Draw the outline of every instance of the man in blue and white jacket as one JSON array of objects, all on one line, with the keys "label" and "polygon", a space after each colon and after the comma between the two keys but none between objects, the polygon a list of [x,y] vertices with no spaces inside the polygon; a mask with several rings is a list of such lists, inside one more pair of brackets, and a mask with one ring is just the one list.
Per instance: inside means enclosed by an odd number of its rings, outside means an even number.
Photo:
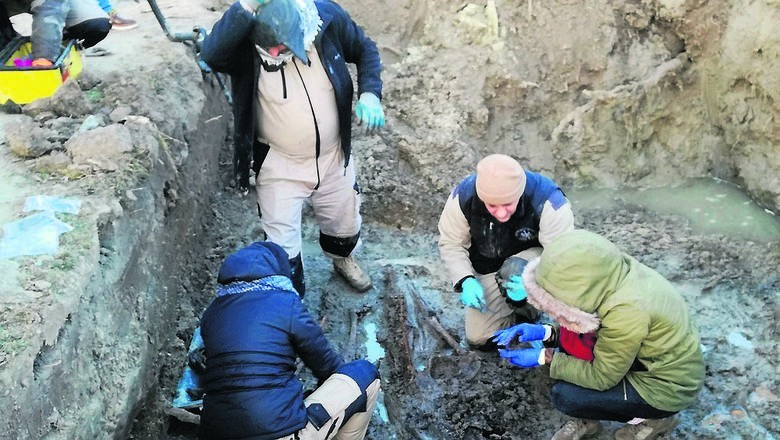
[{"label": "man in blue and white jacket", "polygon": [[261,223],[267,238],[283,247],[290,258],[294,284],[301,295],[305,292],[301,247],[301,214],[306,199],[311,202],[320,231],[320,245],[325,254],[333,259],[334,268],[355,290],[364,291],[372,287],[370,278],[357,262],[353,254],[359,244],[361,224],[359,189],[351,156],[351,134],[353,83],[347,63],[356,65],[359,98],[355,110],[357,121],[371,131],[384,125],[384,113],[380,102],[382,90],[381,63],[376,45],[338,4],[328,1],[295,0],[240,0],[229,7],[203,42],[201,56],[213,69],[230,74],[234,106],[234,169],[239,190],[248,193],[250,167],[256,174],[256,194]]},{"label": "man in blue and white jacket", "polygon": [[[255,242],[227,257],[219,271],[217,295],[204,312],[201,319],[200,334],[205,351],[205,368],[200,381],[205,392],[200,427],[200,439],[242,438],[263,439],[325,439],[337,432],[339,438],[359,440],[364,437],[377,399],[380,383],[376,367],[368,361],[359,360],[348,363],[331,347],[320,327],[310,316],[291,283],[289,263],[285,251],[273,242]],[[301,382],[295,373],[297,356],[310,369],[321,385],[304,400]]]},{"label": "man in blue and white jacket", "polygon": [[538,312],[526,302],[526,295],[520,275],[527,262],[540,255],[544,246],[563,233],[574,230],[574,219],[570,203],[557,184],[543,175],[526,170],[513,158],[504,154],[490,154],[479,161],[475,173],[462,180],[453,191],[445,204],[438,224],[440,256],[455,289],[465,307],[465,334],[467,342],[475,348],[491,350],[496,347],[492,339],[495,332],[519,322],[532,322],[538,318]]}]

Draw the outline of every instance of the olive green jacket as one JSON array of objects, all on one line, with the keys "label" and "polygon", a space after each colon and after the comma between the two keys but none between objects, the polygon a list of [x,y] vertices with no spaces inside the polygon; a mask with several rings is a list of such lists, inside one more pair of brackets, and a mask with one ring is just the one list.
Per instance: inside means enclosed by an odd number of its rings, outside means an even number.
[{"label": "olive green jacket", "polygon": [[[625,377],[645,401],[655,408],[667,411],[678,411],[690,405],[696,398],[704,380],[704,365],[698,334],[692,322],[685,301],[669,282],[658,273],[622,252],[613,244],[599,235],[583,230],[576,230],[559,237],[545,248],[540,258],[528,264],[523,275],[529,302],[558,321],[560,325],[576,332],[598,331],[593,361],[588,362],[557,351],[549,367],[551,377],[591,389],[606,390],[616,386]],[[629,371],[636,358],[647,371]]]}]

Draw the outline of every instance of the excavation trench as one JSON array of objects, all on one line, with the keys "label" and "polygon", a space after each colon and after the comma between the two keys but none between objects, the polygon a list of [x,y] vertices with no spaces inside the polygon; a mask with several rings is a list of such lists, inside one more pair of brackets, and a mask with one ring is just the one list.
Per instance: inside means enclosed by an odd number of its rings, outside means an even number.
[{"label": "excavation trench", "polygon": [[[775,57],[772,51],[775,7],[768,2],[706,2],[670,8],[668,2],[594,2],[586,8],[569,2],[494,2],[457,8],[442,0],[384,2],[378,15],[375,2],[342,2],[378,41],[385,65],[383,102],[389,125],[375,137],[354,128],[354,158],[362,192],[363,246],[359,253],[375,284],[364,295],[352,291],[334,272],[318,246],[318,230],[305,211],[303,250],[308,289],[304,302],[344,358],[366,357],[381,366],[383,396],[369,429],[368,439],[548,439],[566,418],[549,403],[550,380],[544,367],[522,371],[500,362],[496,353],[469,351],[463,344],[463,309],[438,259],[436,222],[449,192],[486,153],[504,152],[560,183],[573,203],[576,226],[597,231],[672,281],[685,297],[702,337],[708,374],[699,401],[683,412],[673,438],[776,438],[780,430],[777,366],[780,277],[780,227],[776,218],[757,206],[778,209]],[[80,213],[57,215],[74,229],[61,235],[57,254],[0,260],[0,438],[37,439],[195,439],[197,427],[167,414],[198,317],[214,295],[215,275],[226,254],[263,237],[253,191],[242,197],[232,186],[231,116],[214,76],[200,72],[189,48],[166,40],[143,3],[121,5],[142,22],[137,33],[111,34],[102,45],[118,56],[90,59],[87,71],[50,100],[0,114],[0,219],[4,224],[27,215],[22,209],[26,196],[42,194],[77,198],[83,202]],[[175,4],[177,29],[212,23],[227,4]],[[617,426],[609,423],[600,440],[609,439]],[[305,387],[314,386],[310,375],[302,368]]]},{"label": "excavation trench", "polygon": [[[52,193],[77,195],[86,202],[80,215],[63,217],[78,227],[64,236],[59,256],[4,261],[3,270],[13,270],[11,290],[2,312],[4,330],[26,336],[27,346],[6,353],[0,376],[4,385],[0,437],[195,439],[198,426],[171,416],[169,410],[186,357],[186,349],[202,311],[214,296],[215,276],[224,256],[262,236],[253,192],[244,197],[231,186],[230,114],[218,85],[207,75],[185,68],[193,86],[157,99],[176,101],[184,92],[195,102],[174,119],[149,111],[151,118],[127,117],[114,124],[127,128],[135,149],[122,173],[96,175],[56,186],[32,185],[24,194],[46,189]],[[415,180],[420,171],[375,138],[356,133],[358,173],[370,181],[390,165],[403,176],[397,181],[386,175],[386,186],[405,185],[405,191],[425,196],[404,201],[405,206],[420,206],[411,217],[398,212],[396,201],[371,184],[365,192],[363,246],[359,253],[376,286],[364,294],[354,292],[336,275],[318,247],[318,231],[308,210],[304,214],[304,260],[308,286],[305,304],[322,325],[332,344],[347,358],[367,357],[381,366],[383,394],[369,431],[369,439],[512,439],[549,437],[565,419],[549,402],[550,381],[544,368],[519,370],[500,362],[496,353],[470,351],[463,345],[462,308],[447,279],[438,257],[435,224],[446,194],[433,194],[425,181]],[[678,286],[689,303],[701,332],[709,372],[701,400],[683,414],[676,436],[704,438],[763,435],[777,429],[772,401],[777,344],[773,342],[778,278],[777,222],[769,216],[759,224],[768,235],[740,236],[734,231],[694,230],[685,216],[640,205],[641,196],[630,192],[571,191],[577,226],[600,232],[646,264],[656,268]],[[723,183],[710,182],[688,197],[726,200],[717,209],[755,222],[761,209],[748,210],[745,195],[737,190],[722,198]],[[144,85],[125,77],[117,78],[126,86],[116,91],[144,89]],[[167,71],[171,78],[183,75],[175,63]],[[301,370],[306,387],[315,385],[310,375]],[[391,126],[380,140],[393,139],[395,131]],[[741,390],[751,390],[747,401],[738,397]],[[601,438],[607,438],[616,426],[610,425]],[[676,188],[671,191],[678,197],[686,191]]]}]

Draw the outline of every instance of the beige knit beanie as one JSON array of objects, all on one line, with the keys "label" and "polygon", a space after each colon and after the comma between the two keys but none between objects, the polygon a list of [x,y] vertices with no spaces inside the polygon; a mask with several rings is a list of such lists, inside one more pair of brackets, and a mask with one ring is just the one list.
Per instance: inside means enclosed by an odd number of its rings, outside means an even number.
[{"label": "beige knit beanie", "polygon": [[516,202],[523,193],[526,182],[525,174],[521,166],[515,159],[503,154],[493,154],[485,157],[477,163],[476,191],[478,196],[484,203],[492,205],[502,205]]}]

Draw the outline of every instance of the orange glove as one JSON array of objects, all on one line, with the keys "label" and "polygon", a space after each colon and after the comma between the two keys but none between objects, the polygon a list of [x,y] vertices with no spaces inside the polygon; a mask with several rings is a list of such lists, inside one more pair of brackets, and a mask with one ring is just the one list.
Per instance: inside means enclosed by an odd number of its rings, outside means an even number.
[{"label": "orange glove", "polygon": [[33,60],[31,65],[33,66],[31,67],[50,67],[54,64],[51,61],[45,58],[38,58],[34,60]]}]

